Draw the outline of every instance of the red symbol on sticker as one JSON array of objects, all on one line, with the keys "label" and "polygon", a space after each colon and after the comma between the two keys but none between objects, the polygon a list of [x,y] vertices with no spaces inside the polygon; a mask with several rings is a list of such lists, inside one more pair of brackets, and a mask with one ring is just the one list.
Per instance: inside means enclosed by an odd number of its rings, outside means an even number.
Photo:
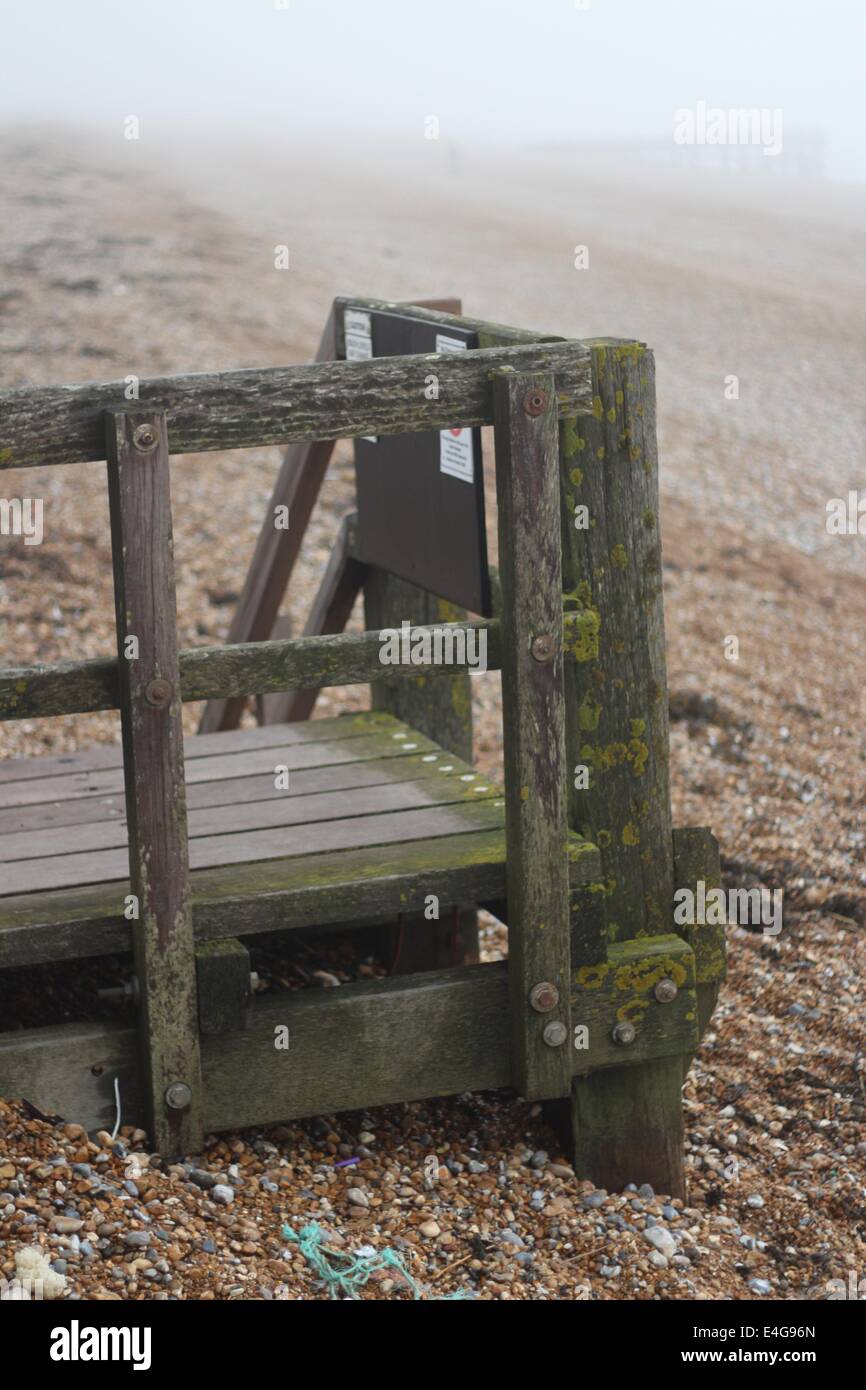
[{"label": "red symbol on sticker", "polygon": [[450,432],[453,436],[458,437],[462,434],[462,428],[452,428]]}]

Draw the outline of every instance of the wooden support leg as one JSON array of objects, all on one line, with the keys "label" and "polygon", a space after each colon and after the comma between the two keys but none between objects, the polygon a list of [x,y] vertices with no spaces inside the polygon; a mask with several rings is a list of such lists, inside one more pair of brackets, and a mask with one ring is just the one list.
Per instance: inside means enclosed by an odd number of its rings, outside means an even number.
[{"label": "wooden support leg", "polygon": [[189,886],[187,825],[173,565],[168,446],[163,412],[106,411],[108,472],[129,851],[131,897],[123,906],[132,923],[133,950],[140,991],[139,1028],[147,1119],[152,1141],[164,1156],[200,1152],[203,1142],[203,1099],[200,1066],[193,928]]},{"label": "wooden support leg", "polygon": [[686,1199],[683,1159],[684,1131],[681,1090],[683,1074],[680,1056],[645,1062],[638,1066],[603,1070],[575,1080],[571,1100],[559,1104],[552,1115],[579,1179],[587,1179],[610,1191],[619,1191],[629,1183],[649,1183],[657,1193]]},{"label": "wooden support leg", "polygon": [[571,924],[567,862],[566,771],[562,669],[562,590],[555,381],[549,373],[501,374],[494,377],[494,404],[502,617],[502,667],[509,948],[509,990],[514,1085],[528,1100],[567,1096],[573,1071],[570,1008]]},{"label": "wooden support leg", "polygon": [[[379,681],[372,688],[372,709],[391,713],[468,763],[473,762],[473,743],[471,689],[469,672],[463,671],[451,678]],[[464,610],[380,569],[371,567],[366,571],[364,583],[365,625],[371,631],[397,627],[406,619],[413,624],[431,624],[458,621],[467,616]],[[478,959],[477,913],[468,908],[461,913],[460,928],[461,959],[452,961],[450,915],[452,904],[441,902],[439,921],[426,920],[421,914],[406,918],[403,928],[396,973],[409,973],[450,964],[472,963]],[[385,960],[394,960],[400,935],[397,930],[384,934],[379,948]]]},{"label": "wooden support leg", "polygon": [[[593,412],[564,422],[560,438],[564,604],[566,611],[565,689],[571,826],[601,848],[602,889],[608,943],[672,932],[674,875],[668,766],[669,743],[652,353],[638,343],[598,340],[592,344]],[[661,1192],[683,1195],[681,1095],[683,1056],[598,1071],[576,1082],[566,1109],[566,1138],[580,1175],[611,1191],[629,1182],[649,1182]],[[644,1020],[634,1019],[638,1040]]]},{"label": "wooden support leg", "polygon": [[213,1035],[242,1030],[247,1027],[251,991],[250,986],[250,953],[243,943],[234,938],[220,938],[196,946],[196,959],[199,1025],[202,1034]]}]

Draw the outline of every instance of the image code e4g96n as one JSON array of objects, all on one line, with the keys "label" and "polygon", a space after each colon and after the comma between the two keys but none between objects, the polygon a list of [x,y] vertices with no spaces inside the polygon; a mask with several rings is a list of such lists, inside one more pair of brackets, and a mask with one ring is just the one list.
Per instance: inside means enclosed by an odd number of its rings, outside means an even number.
[{"label": "image code e4g96n", "polygon": [[866,153],[855,5],[733,1],[686,11],[672,0],[444,0],[434,11],[377,0],[152,1],[144,7],[11,4],[2,18],[0,312],[0,1303],[44,1304],[43,1364],[112,1360],[159,1373],[190,1337],[180,1304],[212,1303],[244,1329],[253,1303],[579,1303],[577,1331],[615,1329],[628,1359],[652,1333],[666,1365],[829,1363],[823,1303],[866,1299],[866,758],[866,474],[864,470]]}]

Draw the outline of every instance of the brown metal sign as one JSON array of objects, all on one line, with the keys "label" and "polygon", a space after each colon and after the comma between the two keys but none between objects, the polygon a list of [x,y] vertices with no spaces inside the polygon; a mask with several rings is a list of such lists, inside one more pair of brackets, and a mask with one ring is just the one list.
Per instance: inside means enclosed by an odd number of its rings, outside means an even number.
[{"label": "brown metal sign", "polygon": [[[455,429],[358,440],[355,444],[358,512],[358,548],[360,560],[375,565],[477,614],[492,616],[486,542],[481,433],[479,429]],[[470,330],[427,322],[405,314],[345,307],[346,355],[348,359],[468,351],[478,346],[477,334]],[[437,390],[435,360],[425,389]]]}]

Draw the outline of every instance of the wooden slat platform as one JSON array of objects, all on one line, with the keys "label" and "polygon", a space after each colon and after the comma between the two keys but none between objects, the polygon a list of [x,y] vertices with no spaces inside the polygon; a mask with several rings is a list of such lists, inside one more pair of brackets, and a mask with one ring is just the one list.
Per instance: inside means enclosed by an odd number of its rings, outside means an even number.
[{"label": "wooden slat platform", "polygon": [[[387,713],[366,714],[192,737],[185,744],[190,853],[196,934],[200,938],[351,919],[363,913],[398,914],[429,892],[445,893],[445,902],[472,902],[504,896],[504,803],[501,790],[488,779]],[[0,766],[0,966],[128,949],[129,927],[121,912],[129,887],[121,747],[112,745],[65,756],[10,761]],[[572,878],[585,883],[598,869],[595,849],[574,838]],[[276,768],[289,768],[289,790],[275,787]]]}]

